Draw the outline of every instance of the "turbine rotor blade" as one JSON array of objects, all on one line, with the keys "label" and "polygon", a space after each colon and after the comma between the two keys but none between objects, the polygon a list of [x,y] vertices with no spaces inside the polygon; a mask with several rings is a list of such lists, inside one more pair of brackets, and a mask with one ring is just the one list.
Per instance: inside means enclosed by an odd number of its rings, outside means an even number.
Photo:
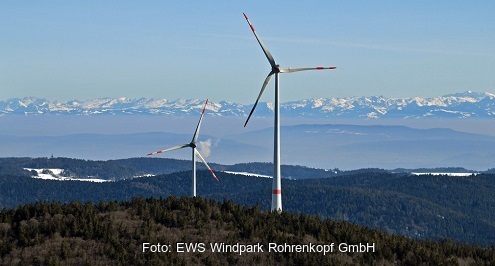
[{"label": "turbine rotor blade", "polygon": [[213,171],[202,156],[201,155],[196,149],[194,149],[195,153],[195,154],[205,165],[208,169],[215,179],[216,181],[220,181],[219,180]]},{"label": "turbine rotor blade", "polygon": [[161,154],[161,153],[170,151],[179,149],[187,147],[189,147],[192,145],[188,144],[183,144],[181,145],[175,146],[167,149],[161,150],[147,154],[149,155],[147,156],[151,156],[157,154]]},{"label": "turbine rotor blade", "polygon": [[193,137],[192,142],[193,143],[195,144],[198,138],[199,134],[199,132],[200,128],[204,113],[205,113],[206,107],[208,103],[208,99],[207,98],[203,109],[201,113],[201,117],[200,118],[196,129]]},{"label": "turbine rotor blade", "polygon": [[244,16],[251,29],[255,36],[262,49],[272,68],[276,68],[277,66],[273,57],[266,47],[264,45],[260,39],[255,31],[254,27],[249,20],[246,14],[244,12],[243,14]]},{"label": "turbine rotor blade", "polygon": [[280,72],[283,73],[289,73],[301,71],[312,70],[321,70],[330,69],[328,70],[336,69],[336,67],[335,66],[325,67],[317,66],[319,67],[313,67],[295,68],[279,68]]},{"label": "turbine rotor blade", "polygon": [[271,78],[274,73],[275,72],[271,71],[266,78],[262,86],[261,90],[255,103],[252,109],[251,110],[249,115],[244,125],[245,128],[247,124],[255,109],[265,89]]}]

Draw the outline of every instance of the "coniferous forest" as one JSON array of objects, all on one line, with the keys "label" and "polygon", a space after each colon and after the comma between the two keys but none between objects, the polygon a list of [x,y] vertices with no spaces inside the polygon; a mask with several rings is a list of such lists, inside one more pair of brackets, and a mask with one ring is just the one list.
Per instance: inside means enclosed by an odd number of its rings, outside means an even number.
[{"label": "coniferous forest", "polygon": [[[4,265],[189,265],[197,264],[212,265],[351,265],[363,264],[384,265],[488,265],[495,262],[495,251],[491,248],[470,247],[457,244],[451,241],[430,242],[413,240],[402,236],[392,235],[347,222],[340,222],[329,219],[322,220],[316,216],[286,212],[280,214],[263,211],[256,205],[252,207],[242,206],[228,200],[220,201],[197,198],[134,198],[130,201],[90,203],[72,202],[64,204],[57,202],[40,202],[22,205],[15,209],[3,209],[0,214],[0,262]],[[259,246],[263,248],[240,253],[236,251],[216,252],[209,246],[222,243]],[[269,250],[270,243],[283,246],[312,244],[314,248],[303,252],[283,250],[278,247]],[[373,245],[373,249],[349,251],[349,247],[356,247],[360,245]],[[324,254],[322,246],[334,244],[333,250]],[[185,249],[187,245],[196,245],[196,251]],[[148,247],[153,244],[155,253],[149,248],[143,253],[143,246]]]}]

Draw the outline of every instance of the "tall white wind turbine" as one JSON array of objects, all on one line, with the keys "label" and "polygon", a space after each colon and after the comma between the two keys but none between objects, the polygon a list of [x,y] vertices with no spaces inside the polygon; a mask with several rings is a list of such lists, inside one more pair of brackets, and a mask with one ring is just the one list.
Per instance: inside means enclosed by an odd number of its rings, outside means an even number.
[{"label": "tall white wind turbine", "polygon": [[151,156],[157,154],[161,154],[161,153],[179,149],[188,147],[192,148],[192,184],[193,182],[192,191],[192,196],[196,198],[196,156],[203,162],[215,179],[216,181],[220,181],[219,180],[213,171],[199,152],[196,148],[197,147],[196,143],[199,135],[200,126],[208,103],[208,98],[205,103],[204,107],[201,113],[201,116],[191,142],[187,144],[178,145],[164,150],[160,150],[156,152],[149,153],[148,156]]},{"label": "tall white wind turbine", "polygon": [[281,187],[280,158],[280,116],[279,93],[279,73],[288,73],[309,70],[314,70],[335,69],[335,66],[325,67],[317,66],[319,67],[289,68],[281,68],[275,61],[273,57],[264,45],[258,36],[253,26],[244,12],[243,14],[252,31],[263,51],[271,66],[271,70],[263,83],[261,90],[255,103],[244,125],[245,128],[258,103],[264,91],[272,76],[275,75],[275,108],[274,131],[274,172],[272,190],[272,201],[271,210],[281,212],[282,210],[282,200],[281,196],[282,192]]}]

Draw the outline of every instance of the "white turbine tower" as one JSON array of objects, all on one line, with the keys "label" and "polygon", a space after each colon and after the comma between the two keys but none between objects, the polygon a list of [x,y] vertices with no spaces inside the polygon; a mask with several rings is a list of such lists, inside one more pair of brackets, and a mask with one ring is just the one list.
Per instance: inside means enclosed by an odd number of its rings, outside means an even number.
[{"label": "white turbine tower", "polygon": [[253,26],[244,12],[244,16],[258,42],[262,49],[272,68],[265,80],[262,86],[261,90],[255,103],[244,125],[245,128],[258,103],[264,91],[272,76],[275,75],[275,103],[274,136],[274,170],[272,190],[272,201],[271,210],[281,212],[282,210],[281,185],[280,162],[280,115],[279,92],[279,73],[288,73],[308,70],[312,70],[335,69],[335,66],[327,67],[315,67],[293,68],[281,68],[275,61],[273,57],[258,37]]},{"label": "white turbine tower", "polygon": [[192,148],[192,184],[193,182],[192,191],[192,196],[196,198],[196,156],[203,162],[215,179],[217,181],[219,181],[212,169],[209,166],[205,160],[196,148],[196,142],[198,138],[201,124],[206,108],[208,102],[208,98],[205,103],[204,107],[201,113],[201,116],[191,142],[187,144],[178,145],[167,149],[154,152],[147,154],[150,156],[156,154],[161,154],[161,153],[179,149],[188,147]]}]

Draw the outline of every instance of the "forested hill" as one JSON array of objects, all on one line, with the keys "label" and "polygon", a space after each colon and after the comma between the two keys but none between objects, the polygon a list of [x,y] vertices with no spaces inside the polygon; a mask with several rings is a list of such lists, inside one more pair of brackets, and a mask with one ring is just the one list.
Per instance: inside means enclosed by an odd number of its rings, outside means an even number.
[{"label": "forested hill", "polygon": [[[90,177],[118,181],[116,180],[130,179],[140,176],[168,174],[181,171],[190,171],[191,167],[191,161],[163,158],[135,158],[101,161],[97,161],[78,159],[57,157],[55,158],[0,158],[0,175],[30,176],[33,174],[23,168],[32,168],[45,169],[56,168],[64,170],[64,175],[79,178],[86,178]],[[344,172],[337,169],[330,170],[311,168],[302,166],[282,165],[283,177],[295,179],[316,178],[320,178],[334,176]],[[216,171],[227,171],[246,172],[264,175],[272,175],[273,167],[272,163],[244,163],[232,165],[224,165],[213,163],[209,163],[212,168]],[[206,169],[203,164],[197,164],[198,169]]]},{"label": "forested hill", "polygon": [[[417,239],[430,240],[452,239],[457,242],[487,246],[491,246],[495,241],[495,176],[491,174],[483,174],[464,177],[434,176],[417,176],[376,171],[372,171],[328,178],[295,180],[282,179],[284,210],[310,214],[317,214],[321,217],[347,221],[379,229],[392,234],[398,234]],[[14,207],[21,203],[33,203],[37,201],[54,201],[69,202],[73,200],[84,202],[117,201],[129,200],[135,196],[150,197],[189,196],[191,192],[191,171],[186,171],[165,175],[138,178],[114,182],[98,183],[74,181],[57,181],[34,179],[29,177],[7,176],[0,175],[0,207]],[[202,197],[220,200],[226,199],[250,206],[258,205],[261,209],[269,209],[272,179],[217,172],[220,182],[216,182],[207,171],[198,171],[197,194]]]},{"label": "forested hill", "polygon": [[[126,179],[130,179],[141,176],[168,174],[183,171],[190,171],[191,167],[191,161],[165,158],[135,158],[101,161],[86,160],[60,157],[50,158],[43,157],[39,158],[34,158],[23,157],[19,158],[0,158],[0,175],[29,176],[33,174],[23,168],[52,169],[50,168],[64,169],[64,175],[76,178],[86,178],[90,177],[116,181]],[[289,179],[307,179],[332,177],[342,175],[348,175],[373,172],[434,172],[447,173],[451,172],[466,173],[474,173],[474,171],[458,167],[454,168],[450,167],[428,169],[424,168],[420,169],[405,169],[401,168],[392,170],[377,169],[339,170],[338,168],[330,169],[323,169],[313,168],[297,165],[282,165],[282,177]],[[212,168],[217,172],[221,171],[242,172],[271,176],[273,172],[273,163],[251,162],[228,165],[209,163]],[[475,171],[479,173],[495,173],[495,169],[490,169],[486,171]],[[206,169],[203,164],[197,164],[198,169]]]},{"label": "forested hill", "polygon": [[[67,204],[39,202],[0,212],[0,264],[5,265],[67,265],[254,265],[358,265],[366,264],[395,265],[476,265],[489,264],[495,262],[495,250],[458,245],[448,241],[438,242],[423,242],[396,235],[390,235],[346,222],[338,222],[329,219],[323,220],[314,216],[284,212],[280,214],[260,210],[258,206],[250,207],[238,205],[231,201],[206,200],[201,198],[183,198],[172,197],[165,199],[149,199],[137,198],[119,203],[112,201],[95,204],[91,203],[72,202]],[[213,247],[222,243],[235,247],[219,251]]]}]

